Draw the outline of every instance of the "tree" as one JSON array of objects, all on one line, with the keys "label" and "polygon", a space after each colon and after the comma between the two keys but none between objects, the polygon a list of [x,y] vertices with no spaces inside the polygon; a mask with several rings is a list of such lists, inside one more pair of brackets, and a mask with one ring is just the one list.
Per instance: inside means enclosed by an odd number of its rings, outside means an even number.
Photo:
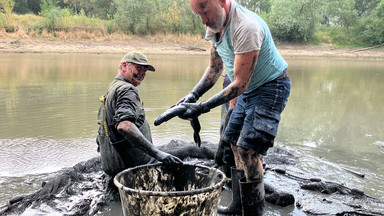
[{"label": "tree", "polygon": [[8,19],[13,10],[14,6],[14,4],[15,4],[13,0],[0,0],[0,5],[1,5],[5,15],[6,19]]},{"label": "tree", "polygon": [[249,10],[254,12],[257,13],[266,12],[267,14],[270,10],[271,6],[271,0],[238,0],[238,3],[243,6]]},{"label": "tree", "polygon": [[319,23],[320,17],[320,10],[322,6],[322,0],[273,0],[271,6],[271,11],[268,17],[269,24],[273,35],[279,39],[286,41],[299,42],[304,41],[308,41],[313,35],[315,31],[316,24]]},{"label": "tree", "polygon": [[358,20],[358,14],[356,9],[355,8],[355,4],[354,0],[340,0],[336,1],[332,0],[329,0],[327,6],[327,14],[330,16],[331,22],[344,28],[345,28],[348,32],[351,27],[355,25]]},{"label": "tree", "polygon": [[28,1],[26,0],[15,0],[15,3],[13,11],[18,14],[25,14],[30,12],[30,10],[28,6]]},{"label": "tree", "polygon": [[138,24],[143,22],[144,18],[143,14],[145,14],[145,5],[146,1],[144,0],[139,1],[135,0],[114,0],[117,6],[117,16],[116,18],[117,22],[121,28],[124,32],[129,33],[136,34],[137,32],[137,26]]},{"label": "tree", "polygon": [[41,5],[41,0],[28,0],[28,8],[35,14],[39,14],[41,11],[40,3]]},{"label": "tree", "polygon": [[189,0],[184,0],[180,3],[181,17],[180,15],[179,27],[178,31],[184,33],[188,33],[200,35],[204,36],[205,30],[204,26],[200,20],[200,17],[193,13],[191,9],[189,4]]},{"label": "tree", "polygon": [[55,28],[56,22],[60,19],[62,15],[60,7],[58,6],[57,5],[56,1],[52,0],[42,0],[41,5],[41,13],[40,13],[45,19],[45,27],[46,27],[48,31],[53,31]]},{"label": "tree", "polygon": [[115,14],[117,9],[116,6],[115,2],[112,0],[90,0],[90,10],[85,10],[89,13],[86,14],[90,14],[93,16],[103,19],[107,19],[111,17]]},{"label": "tree", "polygon": [[[162,10],[160,11],[159,16],[159,17],[164,24],[164,27],[167,29],[173,31],[171,32],[176,32],[178,31],[178,27],[181,17],[181,8],[179,4],[181,2],[179,1],[164,1]],[[165,2],[167,3],[165,4],[164,4]]]},{"label": "tree", "polygon": [[356,28],[355,34],[362,43],[369,45],[380,45],[384,44],[384,0],[381,0],[381,1],[377,6],[371,15],[367,17],[362,21],[357,29]]},{"label": "tree", "polygon": [[79,13],[82,8],[83,8],[83,4],[88,1],[84,0],[63,0],[64,3],[67,4],[74,10],[75,14]]},{"label": "tree", "polygon": [[357,10],[359,17],[364,17],[368,16],[374,11],[376,7],[379,3],[382,0],[355,0],[355,9]]}]

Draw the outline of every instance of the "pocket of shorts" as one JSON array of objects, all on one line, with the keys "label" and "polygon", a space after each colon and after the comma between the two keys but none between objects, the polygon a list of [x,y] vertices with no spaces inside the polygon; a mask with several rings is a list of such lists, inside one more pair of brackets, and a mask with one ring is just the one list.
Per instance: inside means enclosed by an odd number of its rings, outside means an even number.
[{"label": "pocket of shorts", "polygon": [[285,79],[277,80],[266,84],[262,86],[258,89],[259,94],[257,97],[256,102],[257,104],[254,109],[254,113],[253,125],[254,129],[265,132],[275,137],[277,133],[278,126],[281,118],[281,114],[285,107],[287,102],[290,91],[290,83],[289,78]]},{"label": "pocket of shorts", "polygon": [[280,114],[275,113],[272,111],[259,106],[256,106],[254,112],[253,126],[256,130],[265,132],[275,137],[276,137],[277,133],[278,126],[280,119]]}]

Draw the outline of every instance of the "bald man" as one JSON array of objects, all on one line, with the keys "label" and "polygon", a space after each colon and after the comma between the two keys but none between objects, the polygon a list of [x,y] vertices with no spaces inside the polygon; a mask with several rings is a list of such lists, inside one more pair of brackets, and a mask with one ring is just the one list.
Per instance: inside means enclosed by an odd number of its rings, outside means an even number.
[{"label": "bald man", "polygon": [[[285,107],[290,93],[290,80],[287,74],[287,63],[278,52],[275,46],[268,26],[259,16],[231,0],[189,0],[192,11],[200,17],[202,22],[206,27],[205,39],[212,44],[211,49],[210,62],[201,79],[191,92],[178,102],[188,108],[184,114],[178,117],[185,119],[195,118],[213,108],[230,101],[230,116],[228,124],[221,138],[223,145],[231,146],[235,159],[236,167],[231,168],[233,201],[228,207],[219,207],[218,212],[224,214],[263,215],[264,199],[263,170],[261,156],[266,154],[267,150],[274,145],[274,140],[276,136],[281,114]],[[194,103],[215,84],[222,73],[224,66],[231,83],[224,89],[206,101],[199,103]]]}]

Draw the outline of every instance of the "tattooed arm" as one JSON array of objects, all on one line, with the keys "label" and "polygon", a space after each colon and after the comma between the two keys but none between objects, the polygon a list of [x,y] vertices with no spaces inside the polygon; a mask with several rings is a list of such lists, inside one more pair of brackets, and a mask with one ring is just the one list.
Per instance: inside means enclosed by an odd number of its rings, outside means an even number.
[{"label": "tattooed arm", "polygon": [[246,53],[236,54],[235,58],[234,67],[234,81],[224,89],[204,103],[210,109],[220,105],[229,101],[238,96],[247,90],[253,72],[256,66],[257,60],[259,54],[259,50],[253,51]]},{"label": "tattooed arm", "polygon": [[213,86],[214,86],[223,71],[223,62],[219,55],[218,54],[215,47],[213,45],[211,48],[211,56],[209,65],[206,70],[203,76],[199,82],[189,94],[181,99],[177,104],[178,105],[182,103],[194,103],[206,92]]},{"label": "tattooed arm", "polygon": [[[234,81],[230,84],[224,89],[208,100],[200,103],[181,103],[188,109],[181,115],[179,115],[180,118],[187,119],[192,119],[197,117],[203,113],[209,112],[209,110],[220,105],[232,100],[247,90],[252,74],[256,66],[259,50],[246,53],[236,54],[235,58],[234,67]],[[207,70],[203,77],[195,89],[199,86],[202,87],[199,89],[208,89],[213,86],[221,72],[215,72],[216,67],[212,65],[213,59],[211,56],[211,62],[210,66]],[[235,100],[233,100],[231,104],[233,106]],[[222,61],[220,57],[220,62],[222,65]]]},{"label": "tattooed arm", "polygon": [[199,82],[194,88],[192,91],[196,93],[200,96],[201,96],[211,88],[216,83],[223,71],[223,62],[221,58],[218,54],[215,47],[213,45],[211,48],[210,58],[210,62],[203,76]]}]

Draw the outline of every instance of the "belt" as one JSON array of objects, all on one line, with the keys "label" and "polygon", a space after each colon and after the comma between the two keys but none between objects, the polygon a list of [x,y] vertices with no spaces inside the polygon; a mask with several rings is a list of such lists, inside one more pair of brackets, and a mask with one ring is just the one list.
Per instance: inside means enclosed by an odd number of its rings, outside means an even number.
[{"label": "belt", "polygon": [[282,72],[284,73],[275,79],[276,80],[283,79],[289,76],[287,74],[287,69],[286,69]]}]

